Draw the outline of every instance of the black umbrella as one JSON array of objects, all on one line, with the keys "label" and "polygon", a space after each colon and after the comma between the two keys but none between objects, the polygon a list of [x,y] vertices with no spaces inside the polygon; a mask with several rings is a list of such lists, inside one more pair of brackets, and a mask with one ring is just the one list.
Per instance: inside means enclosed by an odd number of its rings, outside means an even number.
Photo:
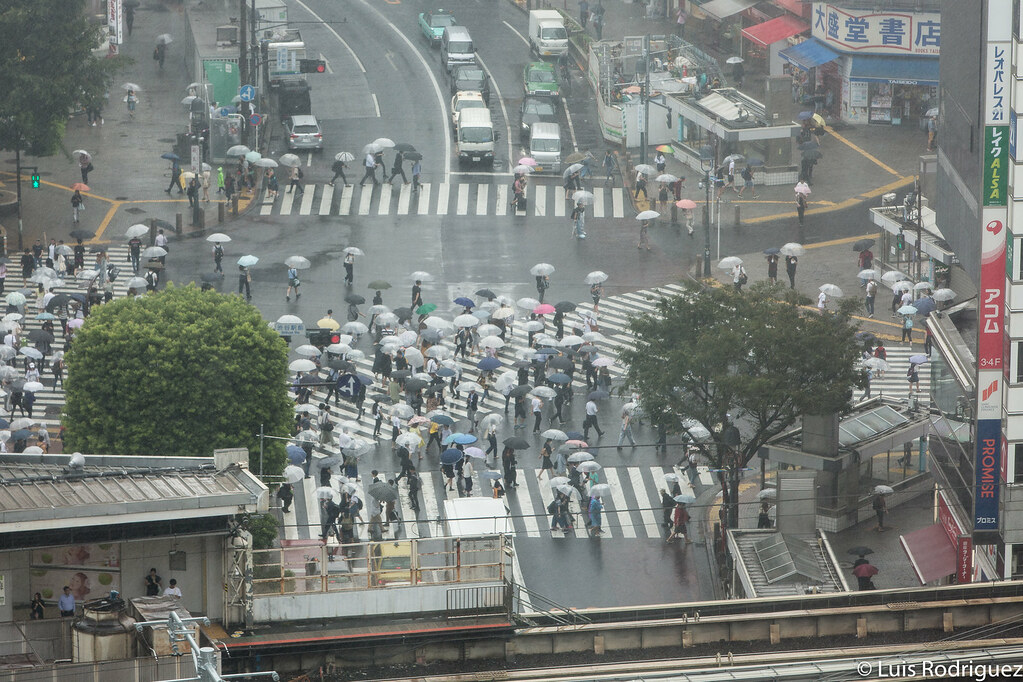
[{"label": "black umbrella", "polygon": [[526,395],[532,391],[533,387],[528,384],[523,384],[518,386],[517,386],[510,391],[510,396],[515,397]]},{"label": "black umbrella", "polygon": [[853,244],[852,249],[853,251],[860,252],[864,251],[868,249],[875,244],[875,239],[860,239]]},{"label": "black umbrella", "polygon": [[780,254],[780,248],[776,247],[770,247],[762,251],[766,255],[776,255]]},{"label": "black umbrella", "polygon": [[393,148],[396,152],[400,152],[404,153],[416,151],[415,147],[409,143],[401,142],[396,144]]},{"label": "black umbrella", "polygon": [[432,344],[436,344],[440,342],[442,338],[441,332],[438,330],[429,328],[424,330],[420,333],[420,337],[422,340]]},{"label": "black umbrella", "polygon": [[428,386],[428,382],[420,379],[410,378],[405,384],[405,389],[411,391],[417,391],[422,389]]},{"label": "black umbrella", "polygon": [[321,382],[321,380],[315,376],[311,374],[306,374],[300,378],[298,383],[301,385],[305,385],[316,384]]},{"label": "black umbrella", "polygon": [[347,303],[352,304],[359,305],[364,304],[366,299],[362,296],[354,293],[350,293],[344,299]]},{"label": "black umbrella", "polygon": [[11,259],[4,257],[0,257],[0,264],[4,264],[4,265],[8,264],[12,262]]},{"label": "black umbrella", "polygon": [[523,368],[527,368],[531,367],[531,361],[525,360],[519,360],[511,364],[511,367],[518,369]]},{"label": "black umbrella", "polygon": [[562,356],[553,357],[548,361],[548,365],[552,368],[559,369],[569,369],[573,367],[573,362],[570,358]]},{"label": "black umbrella", "polygon": [[802,152],[802,158],[805,160],[820,160],[823,156],[819,149],[811,149]]},{"label": "black umbrella", "polygon": [[393,310],[392,312],[398,317],[399,321],[406,320],[410,320],[412,316],[412,312],[411,308],[407,307],[401,307]]},{"label": "black umbrella", "polygon": [[877,341],[876,337],[873,333],[866,331],[861,331],[854,334],[854,338],[862,342],[867,343],[873,343]]},{"label": "black umbrella", "polygon": [[411,152],[407,152],[403,154],[405,160],[414,161],[418,161],[423,159],[422,154],[416,151]]},{"label": "black umbrella", "polygon": [[391,502],[397,500],[398,496],[398,489],[382,481],[378,481],[371,484],[366,488],[366,493],[379,500],[386,502]]},{"label": "black umbrella", "polygon": [[343,462],[343,458],[339,455],[331,455],[318,460],[317,464],[320,469],[338,466]]},{"label": "black umbrella", "polygon": [[512,448],[514,450],[519,450],[528,449],[531,445],[528,441],[520,437],[511,437],[504,440],[503,443],[506,447]]},{"label": "black umbrella", "polygon": [[12,381],[11,386],[12,390],[17,391],[22,391],[26,382],[25,378],[20,378]]},{"label": "black umbrella", "polygon": [[224,275],[217,273],[203,273],[200,278],[202,282],[210,283],[219,281],[224,278]]},{"label": "black umbrella", "polygon": [[588,394],[587,399],[590,400],[603,400],[609,398],[609,392],[602,390],[596,390]]},{"label": "black umbrella", "polygon": [[27,336],[28,340],[33,343],[53,343],[54,339],[54,335],[42,329],[36,329],[29,332]]},{"label": "black umbrella", "polygon": [[391,371],[390,378],[398,380],[409,379],[407,378],[411,377],[413,372],[410,370],[400,370],[396,371]]},{"label": "black umbrella", "polygon": [[70,232],[70,236],[75,239],[80,239],[84,240],[89,239],[95,237],[95,233],[91,231],[83,229],[77,229]]},{"label": "black umbrella", "polygon": [[55,309],[66,305],[73,299],[67,294],[61,293],[55,295],[49,302],[46,307],[47,312],[51,312]]},{"label": "black umbrella", "polygon": [[807,141],[799,144],[797,148],[801,151],[806,151],[819,149],[819,143],[812,140]]},{"label": "black umbrella", "polygon": [[87,298],[85,294],[79,293],[73,293],[69,294],[70,298],[83,304],[87,303]]},{"label": "black umbrella", "polygon": [[555,308],[556,312],[566,313],[574,311],[578,305],[570,301],[560,301],[555,304]]},{"label": "black umbrella", "polygon": [[865,556],[874,552],[871,548],[864,546],[857,546],[846,550],[849,555]]},{"label": "black umbrella", "polygon": [[336,357],[328,360],[327,365],[329,368],[336,369],[340,371],[345,371],[354,370],[355,366],[349,361]]},{"label": "black umbrella", "polygon": [[495,299],[498,295],[491,290],[486,288],[475,291],[475,295],[483,297],[489,300]]}]

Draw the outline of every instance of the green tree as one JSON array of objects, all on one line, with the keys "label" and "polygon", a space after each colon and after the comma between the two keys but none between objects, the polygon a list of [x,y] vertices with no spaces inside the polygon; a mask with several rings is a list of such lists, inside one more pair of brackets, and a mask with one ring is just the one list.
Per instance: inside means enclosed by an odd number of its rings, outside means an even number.
[{"label": "green tree", "polygon": [[99,43],[99,28],[88,23],[85,0],[0,0],[0,99],[0,149],[27,151],[36,155],[54,154],[60,147],[68,115],[76,103],[100,98],[109,85],[114,72],[123,62],[122,58],[100,59],[91,52]]},{"label": "green tree", "polygon": [[[712,463],[719,467],[746,466],[764,443],[791,427],[803,413],[819,414],[842,413],[849,409],[853,388],[862,377],[856,366],[861,346],[855,341],[846,310],[822,316],[800,305],[796,297],[779,287],[757,282],[740,294],[730,287],[703,288],[692,284],[685,293],[658,301],[656,314],[641,315],[630,323],[637,340],[634,348],[622,352],[621,359],[627,367],[627,386],[641,394],[643,405],[656,423],[675,433],[696,432],[701,427],[711,434],[698,443]],[[739,429],[738,445],[730,429],[729,424]]]},{"label": "green tree", "polygon": [[[288,436],[293,409],[287,394],[287,345],[265,322],[257,310],[238,297],[200,291],[193,286],[169,288],[137,299],[124,299],[94,307],[67,354],[67,399],[64,414],[67,448],[93,453],[209,456],[214,448],[249,447],[253,470],[258,472],[259,433],[261,424],[268,435]],[[263,473],[280,473],[285,460],[281,441],[266,440]]]}]

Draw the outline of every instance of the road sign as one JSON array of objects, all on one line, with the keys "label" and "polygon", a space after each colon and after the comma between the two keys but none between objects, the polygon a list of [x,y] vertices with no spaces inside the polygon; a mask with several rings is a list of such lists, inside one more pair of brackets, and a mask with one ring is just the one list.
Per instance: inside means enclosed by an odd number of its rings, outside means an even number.
[{"label": "road sign", "polygon": [[303,334],[305,330],[303,323],[276,323],[276,322],[271,325],[279,335],[288,337],[299,336]]},{"label": "road sign", "polygon": [[256,92],[254,86],[246,84],[242,86],[239,91],[239,96],[242,101],[246,102],[250,102],[254,100]]},{"label": "road sign", "polygon": [[220,108],[219,112],[222,117],[225,117],[234,112],[230,109],[231,108],[225,106]]},{"label": "road sign", "polygon": [[261,114],[254,113],[249,116],[249,120],[250,124],[254,126],[258,126],[261,122]]},{"label": "road sign", "polygon": [[345,374],[340,376],[336,385],[338,394],[347,397],[351,398],[355,396],[361,383],[357,377],[353,374]]}]

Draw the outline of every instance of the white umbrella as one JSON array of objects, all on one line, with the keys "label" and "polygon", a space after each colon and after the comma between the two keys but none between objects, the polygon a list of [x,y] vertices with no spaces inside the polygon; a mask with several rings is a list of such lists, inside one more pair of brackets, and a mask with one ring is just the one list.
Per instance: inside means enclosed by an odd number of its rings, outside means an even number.
[{"label": "white umbrella", "polygon": [[900,307],[897,311],[898,314],[907,316],[911,316],[917,314],[918,310],[917,308],[911,305],[906,305]]},{"label": "white umbrella", "polygon": [[422,440],[421,436],[417,433],[413,432],[406,432],[398,435],[395,441],[398,446],[410,449],[416,448]]},{"label": "white umbrella", "polygon": [[819,291],[824,292],[827,296],[836,297],[841,297],[844,295],[841,289],[837,286],[833,284],[826,283],[819,287]]},{"label": "white umbrella", "polygon": [[287,483],[294,484],[304,479],[304,472],[302,468],[294,465],[289,465],[285,467],[283,475]]},{"label": "white umbrella", "polygon": [[295,349],[295,353],[300,356],[308,358],[316,357],[322,354],[321,353],[320,349],[313,345],[309,344],[304,344],[299,346]]},{"label": "white umbrella", "polygon": [[744,59],[738,56],[733,56],[726,59],[726,64],[736,64],[743,63]]},{"label": "white umbrella", "polygon": [[549,429],[541,433],[541,437],[559,441],[567,441],[568,437],[566,433],[558,429]]},{"label": "white umbrella", "polygon": [[186,95],[180,102],[182,105],[190,107],[193,102],[200,98],[194,95]]},{"label": "white umbrella", "polygon": [[602,356],[592,361],[592,364],[597,367],[610,367],[614,366],[614,361],[611,357]]},{"label": "white umbrella", "polygon": [[811,190],[807,183],[803,182],[800,182],[795,185],[794,189],[795,193],[802,194],[806,196],[811,195]]},{"label": "white umbrella", "polygon": [[479,340],[480,345],[485,348],[490,348],[499,349],[505,346],[505,342],[497,336],[487,336]]},{"label": "white umbrella", "polygon": [[315,489],[316,498],[319,500],[329,500],[333,499],[335,490],[328,486],[322,486]]},{"label": "white umbrella", "polygon": [[656,173],[656,169],[652,166],[648,164],[639,164],[635,166],[635,170],[639,173],[650,176]]},{"label": "white umbrella", "polygon": [[342,326],[342,332],[354,334],[363,334],[368,331],[368,327],[363,323],[356,321],[351,321]]},{"label": "white umbrella", "polygon": [[144,224],[136,224],[129,227],[126,231],[125,236],[129,239],[142,236],[149,233],[150,227]]},{"label": "white umbrella", "polygon": [[294,411],[297,413],[301,413],[315,415],[319,415],[319,409],[315,405],[309,404],[302,404],[294,406]]},{"label": "white umbrella", "polygon": [[577,345],[581,345],[585,342],[583,338],[577,335],[570,335],[563,337],[559,343],[563,347],[568,347]]},{"label": "white umbrella", "polygon": [[282,316],[277,319],[277,323],[282,325],[287,324],[304,324],[300,317],[293,315],[287,314]]},{"label": "white umbrella", "polygon": [[384,148],[392,148],[396,145],[391,139],[382,137],[374,140],[371,144],[377,145]]},{"label": "white umbrella", "polygon": [[346,151],[342,151],[335,155],[335,160],[345,162],[345,163],[349,162],[354,161],[354,155]]},{"label": "white umbrella", "polygon": [[572,200],[577,203],[581,203],[585,205],[591,205],[594,200],[594,195],[590,192],[582,190],[578,190],[572,194]]},{"label": "white umbrella", "polygon": [[553,399],[557,394],[554,388],[546,386],[536,386],[530,393],[535,396],[546,399]]},{"label": "white umbrella", "polygon": [[458,327],[472,327],[477,326],[480,322],[479,318],[469,314],[463,314],[455,317],[453,321],[453,324]]},{"label": "white umbrella", "polygon": [[900,271],[894,270],[883,273],[881,278],[884,283],[891,285],[896,282],[908,279],[906,275]]},{"label": "white umbrella", "polygon": [[555,272],[554,266],[548,263],[539,263],[530,268],[530,274],[534,276],[549,276]]},{"label": "white umbrella", "polygon": [[935,301],[952,301],[956,296],[956,292],[947,288],[941,288],[933,292],[932,296]]},{"label": "white umbrella", "polygon": [[135,83],[129,82],[124,82],[121,87],[123,90],[130,91],[128,90],[136,91],[140,91],[141,87]]},{"label": "white umbrella", "polygon": [[730,256],[725,258],[721,259],[718,264],[719,269],[726,270],[730,270],[738,265],[742,265],[743,262],[742,259],[736,256]]},{"label": "white umbrella", "polygon": [[298,269],[307,269],[311,267],[310,261],[304,257],[296,255],[292,255],[285,259],[284,264],[291,268]]},{"label": "white umbrella", "polygon": [[494,311],[492,315],[493,318],[499,320],[506,320],[510,318],[514,317],[515,313],[514,309],[506,306],[502,306]]},{"label": "white umbrella", "polygon": [[423,271],[415,271],[409,275],[409,279],[413,281],[420,281],[425,282],[432,281],[433,277],[430,273]]},{"label": "white umbrella", "polygon": [[657,176],[655,179],[656,182],[667,183],[673,183],[678,181],[678,177],[674,175],[668,173],[664,173]]},{"label": "white umbrella", "polygon": [[156,39],[157,43],[164,44],[170,44],[173,40],[172,35],[165,33],[158,35]]},{"label": "white umbrella", "polygon": [[452,322],[442,318],[436,317],[429,317],[424,321],[428,328],[439,330],[449,330],[453,329]]},{"label": "white umbrella", "polygon": [[870,280],[874,280],[878,278],[878,271],[873,269],[867,269],[860,271],[857,275],[858,279]]},{"label": "white umbrella", "polygon": [[352,246],[347,247],[342,251],[346,254],[350,254],[354,256],[364,256],[365,254],[360,248]]},{"label": "white umbrella", "polygon": [[283,166],[290,167],[296,167],[300,165],[301,161],[297,155],[291,153],[287,153],[279,157],[278,163]]},{"label": "white umbrella", "polygon": [[361,155],[371,154],[375,154],[379,152],[383,151],[383,147],[377,144],[373,143],[368,143],[362,148]]},{"label": "white umbrella", "polygon": [[583,462],[578,465],[578,470],[584,473],[588,473],[600,470],[603,467],[598,463],[592,460],[588,460]]},{"label": "white umbrella", "polygon": [[452,350],[446,346],[439,345],[435,345],[428,348],[424,353],[425,356],[443,360],[450,358],[453,354]]},{"label": "white umbrella", "polygon": [[33,393],[44,389],[44,385],[37,381],[31,381],[25,383],[23,387],[23,391]]},{"label": "white umbrella", "polygon": [[227,150],[226,155],[229,156],[243,156],[249,153],[251,150],[250,148],[244,145],[233,145]]},{"label": "white umbrella", "polygon": [[481,338],[485,337],[496,336],[500,334],[500,328],[495,325],[491,324],[483,324],[477,328],[477,333]]},{"label": "white umbrella", "polygon": [[903,292],[912,290],[913,286],[912,282],[908,280],[899,280],[891,285],[893,292]]},{"label": "white umbrella", "polygon": [[476,382],[472,381],[463,381],[457,385],[457,392],[469,392],[473,390],[480,392],[484,390],[482,386]]},{"label": "white umbrella", "polygon": [[268,158],[260,158],[253,163],[254,166],[266,168],[274,168],[278,167],[278,163],[272,159]]},{"label": "white umbrella", "polygon": [[425,363],[424,355],[416,348],[407,348],[405,351],[405,359],[411,367],[423,367]]},{"label": "white umbrella", "polygon": [[913,286],[913,291],[922,291],[927,290],[932,288],[932,283],[926,281],[922,281],[917,283]]},{"label": "white umbrella", "polygon": [[786,243],[781,247],[780,251],[783,255],[800,257],[805,254],[805,249],[800,243]]},{"label": "white umbrella", "polygon": [[540,304],[539,300],[535,298],[529,297],[524,297],[516,300],[516,305],[531,312],[534,309]]},{"label": "white umbrella", "polygon": [[226,243],[231,241],[231,237],[225,234],[221,233],[214,233],[207,237],[206,241],[216,243]]},{"label": "white umbrella", "polygon": [[651,210],[645,210],[636,215],[636,220],[652,220],[657,218],[661,215],[659,212]]},{"label": "white umbrella", "polygon": [[531,166],[519,164],[512,169],[515,174],[530,174],[535,170]]},{"label": "white umbrella", "polygon": [[591,271],[585,278],[585,284],[591,284],[602,283],[608,279],[608,275],[601,271]]},{"label": "white umbrella", "polygon": [[888,362],[880,358],[872,357],[863,361],[862,365],[866,368],[876,371],[888,371],[889,367]]},{"label": "white umbrella", "polygon": [[149,259],[162,257],[166,256],[168,252],[164,248],[157,246],[149,246],[141,252],[141,257]]},{"label": "white umbrella", "polygon": [[534,332],[542,330],[544,327],[544,323],[539,320],[529,320],[522,324],[523,329],[528,332]]},{"label": "white umbrella", "polygon": [[289,364],[289,371],[296,372],[308,372],[316,370],[316,364],[307,358],[300,358],[293,361]]}]

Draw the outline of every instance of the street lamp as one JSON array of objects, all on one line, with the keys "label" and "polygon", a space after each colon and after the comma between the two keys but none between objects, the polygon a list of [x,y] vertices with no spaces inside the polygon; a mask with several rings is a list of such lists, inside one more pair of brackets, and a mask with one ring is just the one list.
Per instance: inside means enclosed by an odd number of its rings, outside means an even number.
[{"label": "street lamp", "polygon": [[710,218],[711,185],[710,184],[710,172],[713,168],[716,162],[714,148],[709,145],[703,145],[700,149],[700,165],[705,174],[704,182],[706,197],[705,203],[703,209],[703,221],[705,233],[705,242],[703,276],[708,279],[711,275],[710,253],[711,243]]}]

